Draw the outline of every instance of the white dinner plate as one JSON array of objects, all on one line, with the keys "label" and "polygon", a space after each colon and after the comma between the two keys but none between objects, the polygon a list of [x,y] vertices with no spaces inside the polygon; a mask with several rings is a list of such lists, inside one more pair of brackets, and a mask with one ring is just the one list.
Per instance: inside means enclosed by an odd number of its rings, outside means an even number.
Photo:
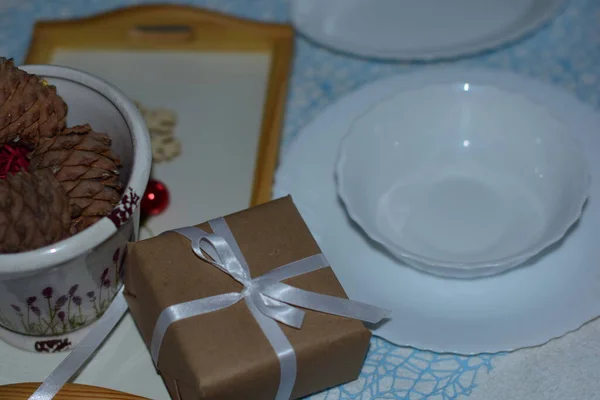
[{"label": "white dinner plate", "polygon": [[[600,137],[600,114],[568,93],[552,86],[507,72],[453,68],[431,67],[416,73],[399,75],[370,84],[347,96],[326,110],[303,130],[289,148],[276,175],[275,197],[290,193],[349,296],[353,299],[392,309],[393,313],[390,321],[374,329],[375,334],[397,344],[438,351],[463,354],[490,353],[537,345],[576,329],[586,322],[600,315],[600,247],[597,243],[600,227]],[[549,110],[556,118],[561,119],[583,144],[592,174],[590,197],[580,222],[572,228],[565,239],[523,267],[501,275],[474,280],[451,280],[424,274],[401,264],[381,247],[368,239],[357,226],[351,223],[338,198],[334,181],[334,166],[340,140],[348,131],[354,120],[376,102],[402,91],[414,89],[432,83],[468,83],[471,88],[489,86],[518,93]]]},{"label": "white dinner plate", "polygon": [[348,0],[291,0],[291,19],[297,30],[316,42],[340,51],[366,57],[405,60],[428,60],[468,55],[495,48],[516,40],[536,30],[558,13],[567,0]]}]

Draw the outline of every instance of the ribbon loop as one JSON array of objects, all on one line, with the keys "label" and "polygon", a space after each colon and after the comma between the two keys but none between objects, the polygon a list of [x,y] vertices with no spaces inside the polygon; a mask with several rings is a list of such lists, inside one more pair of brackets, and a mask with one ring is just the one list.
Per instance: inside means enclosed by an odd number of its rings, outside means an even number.
[{"label": "ribbon loop", "polygon": [[[251,280],[249,271],[246,265],[241,264],[230,246],[223,237],[213,234],[205,234],[200,238],[198,247],[194,248],[194,252],[200,257],[228,274],[242,284],[247,287]],[[203,251],[210,255],[214,259],[211,260],[203,255]],[[212,256],[210,251],[211,247],[214,251],[216,256]]]}]

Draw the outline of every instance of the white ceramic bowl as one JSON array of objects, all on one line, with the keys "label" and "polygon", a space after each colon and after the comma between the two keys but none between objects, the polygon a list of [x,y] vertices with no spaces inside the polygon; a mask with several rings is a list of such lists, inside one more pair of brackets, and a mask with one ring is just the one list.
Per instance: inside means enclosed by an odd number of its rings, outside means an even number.
[{"label": "white ceramic bowl", "polygon": [[357,119],[341,143],[336,168],[338,192],[350,216],[369,236],[407,264],[435,275],[468,278],[496,274],[523,263],[563,237],[580,216],[591,182],[588,167],[581,148],[562,123],[541,107],[522,96],[487,86],[461,84],[434,84],[416,90],[401,92],[377,104]]},{"label": "white ceramic bowl", "polygon": [[32,351],[49,352],[66,349],[76,342],[77,331],[95,321],[107,308],[122,284],[122,269],[127,241],[136,239],[139,226],[139,204],[149,178],[152,159],[148,134],[144,121],[134,105],[124,94],[107,82],[83,72],[68,68],[55,66],[36,65],[20,67],[26,71],[42,77],[52,84],[68,105],[68,126],[89,123],[95,131],[107,133],[112,139],[114,151],[119,155],[123,164],[121,175],[125,190],[120,202],[110,215],[80,233],[58,243],[32,251],[0,256],[0,337],[15,345]]}]

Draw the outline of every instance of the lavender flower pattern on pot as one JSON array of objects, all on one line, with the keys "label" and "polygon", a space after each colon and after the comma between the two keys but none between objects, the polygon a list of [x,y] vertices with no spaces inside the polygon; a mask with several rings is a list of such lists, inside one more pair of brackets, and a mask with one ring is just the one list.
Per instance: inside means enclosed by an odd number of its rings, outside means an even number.
[{"label": "lavender flower pattern on pot", "polygon": [[[124,265],[126,253],[126,242],[134,239],[133,219],[122,226],[121,230],[101,246],[88,254],[83,261],[79,259],[64,267],[56,268],[50,272],[55,276],[49,277],[46,272],[42,285],[35,289],[31,289],[34,279],[28,278],[0,281],[0,326],[18,333],[34,336],[54,336],[69,333],[88,325],[102,316],[107,309],[123,283]],[[123,233],[128,233],[127,240],[123,240]],[[12,301],[6,302],[5,296],[10,296]],[[107,250],[111,254],[107,258]]]}]

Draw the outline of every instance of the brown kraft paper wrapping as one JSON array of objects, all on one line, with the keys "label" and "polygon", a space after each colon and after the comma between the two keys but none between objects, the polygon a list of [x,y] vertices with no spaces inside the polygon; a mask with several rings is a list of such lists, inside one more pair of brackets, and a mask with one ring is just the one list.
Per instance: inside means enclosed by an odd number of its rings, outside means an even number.
[{"label": "brown kraft paper wrapping", "polygon": [[[232,306],[218,311],[175,322],[168,330],[162,343],[158,367],[173,399],[195,399],[274,399],[279,385],[279,362],[275,352],[244,302],[240,301]],[[203,261],[193,253],[189,240],[174,231],[153,238],[129,244],[125,282],[127,299],[132,315],[145,342],[149,346],[155,324],[161,311],[171,305],[225,293],[242,291],[242,285],[215,267]],[[359,373],[369,346],[370,331],[359,321],[305,309],[306,315],[302,329],[297,329],[279,324],[295,350],[297,361],[297,375],[293,393],[293,399],[356,379]],[[249,265],[252,278],[289,263],[321,252],[289,196],[224,217]],[[327,268],[285,280],[288,285],[327,295],[348,298],[331,268]],[[209,223],[196,225],[206,231],[211,232]]]}]

